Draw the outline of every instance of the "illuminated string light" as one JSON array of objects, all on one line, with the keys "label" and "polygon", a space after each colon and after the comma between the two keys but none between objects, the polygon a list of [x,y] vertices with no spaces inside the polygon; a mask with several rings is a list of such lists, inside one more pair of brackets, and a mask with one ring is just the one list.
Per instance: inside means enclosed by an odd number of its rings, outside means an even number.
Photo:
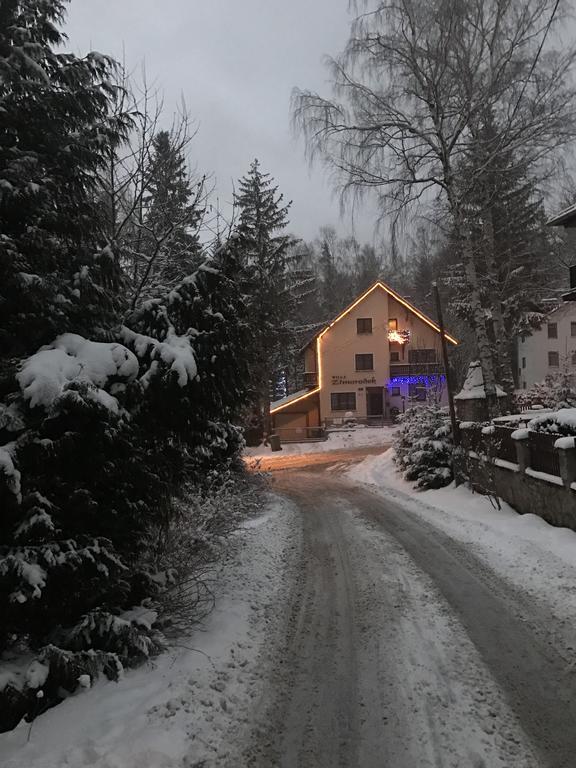
[{"label": "illuminated string light", "polygon": [[402,345],[410,342],[411,334],[409,330],[397,331],[399,330],[388,330],[388,341],[394,343],[398,343]]},{"label": "illuminated string light", "polygon": [[430,375],[432,376],[424,375],[412,375],[410,376],[398,376],[390,378],[386,386],[389,388],[396,387],[403,384],[423,384],[427,387],[445,383],[446,379],[446,375]]}]

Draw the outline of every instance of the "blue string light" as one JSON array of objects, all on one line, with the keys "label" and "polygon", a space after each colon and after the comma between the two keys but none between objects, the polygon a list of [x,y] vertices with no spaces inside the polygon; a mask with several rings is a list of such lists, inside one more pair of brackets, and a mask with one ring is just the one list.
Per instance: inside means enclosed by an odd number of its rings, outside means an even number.
[{"label": "blue string light", "polygon": [[397,376],[390,379],[387,384],[387,388],[396,387],[403,384],[423,384],[427,387],[436,386],[439,384],[444,384],[446,380],[445,375],[436,376],[438,375],[414,375],[410,376]]}]

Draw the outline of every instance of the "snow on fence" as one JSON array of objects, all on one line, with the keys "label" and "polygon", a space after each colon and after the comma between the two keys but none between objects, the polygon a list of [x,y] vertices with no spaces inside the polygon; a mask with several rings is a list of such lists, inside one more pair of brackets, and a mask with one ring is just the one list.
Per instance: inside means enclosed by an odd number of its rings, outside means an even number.
[{"label": "snow on fence", "polygon": [[520,512],[537,514],[552,524],[566,526],[576,530],[576,442],[573,435],[566,436],[566,431],[576,432],[576,409],[571,413],[559,411],[527,422],[508,417],[500,419],[489,425],[469,422],[461,423],[462,446],[465,454],[462,458],[462,470],[469,478],[472,486],[481,492],[493,494],[505,500]]}]

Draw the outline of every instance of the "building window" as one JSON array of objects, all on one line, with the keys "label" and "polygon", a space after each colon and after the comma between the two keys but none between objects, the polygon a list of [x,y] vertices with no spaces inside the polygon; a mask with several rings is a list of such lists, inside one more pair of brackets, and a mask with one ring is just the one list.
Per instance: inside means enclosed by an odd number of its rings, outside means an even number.
[{"label": "building window", "polygon": [[390,318],[388,321],[388,330],[397,331],[398,329],[398,322],[396,318]]},{"label": "building window", "polygon": [[339,392],[337,393],[331,393],[331,411],[352,411],[356,410],[356,392]]},{"label": "building window", "polygon": [[390,396],[397,397],[395,396],[400,396],[400,387],[392,387],[390,390]]},{"label": "building window", "polygon": [[525,369],[526,367],[526,358],[524,357],[522,357],[522,369]]},{"label": "building window", "polygon": [[559,353],[554,351],[549,351],[548,354],[548,363],[549,367],[559,367]]},{"label": "building window", "polygon": [[370,371],[373,370],[373,354],[355,354],[355,366],[357,371],[362,371],[366,370]]},{"label": "building window", "polygon": [[571,335],[572,337],[576,337],[576,322],[571,322]]},{"label": "building window", "polygon": [[433,363],[437,361],[436,350],[434,349],[412,349],[408,351],[408,359],[409,363],[413,364],[428,363]]},{"label": "building window", "polygon": [[527,385],[525,381],[523,381],[522,384],[522,388],[525,389],[527,388]]},{"label": "building window", "polygon": [[357,334],[372,334],[372,318],[357,318]]},{"label": "building window", "polygon": [[572,362],[572,366],[576,366],[576,351],[574,352],[572,352],[571,360]]},{"label": "building window", "polygon": [[426,387],[421,384],[409,384],[409,396],[411,400],[420,401],[426,401]]},{"label": "building window", "polygon": [[397,351],[391,351],[390,354],[390,362],[399,362],[400,360],[400,353]]},{"label": "building window", "polygon": [[554,339],[558,338],[557,327],[557,323],[548,323],[547,327],[548,331],[548,338],[553,339]]}]

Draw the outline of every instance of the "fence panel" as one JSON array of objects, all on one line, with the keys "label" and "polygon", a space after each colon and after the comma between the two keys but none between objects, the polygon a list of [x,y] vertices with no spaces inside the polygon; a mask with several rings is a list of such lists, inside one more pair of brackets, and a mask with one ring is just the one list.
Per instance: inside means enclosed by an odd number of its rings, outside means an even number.
[{"label": "fence panel", "polygon": [[556,436],[535,432],[530,432],[529,436],[530,458],[530,467],[531,469],[560,477],[559,452],[554,449],[554,444],[556,440]]}]

